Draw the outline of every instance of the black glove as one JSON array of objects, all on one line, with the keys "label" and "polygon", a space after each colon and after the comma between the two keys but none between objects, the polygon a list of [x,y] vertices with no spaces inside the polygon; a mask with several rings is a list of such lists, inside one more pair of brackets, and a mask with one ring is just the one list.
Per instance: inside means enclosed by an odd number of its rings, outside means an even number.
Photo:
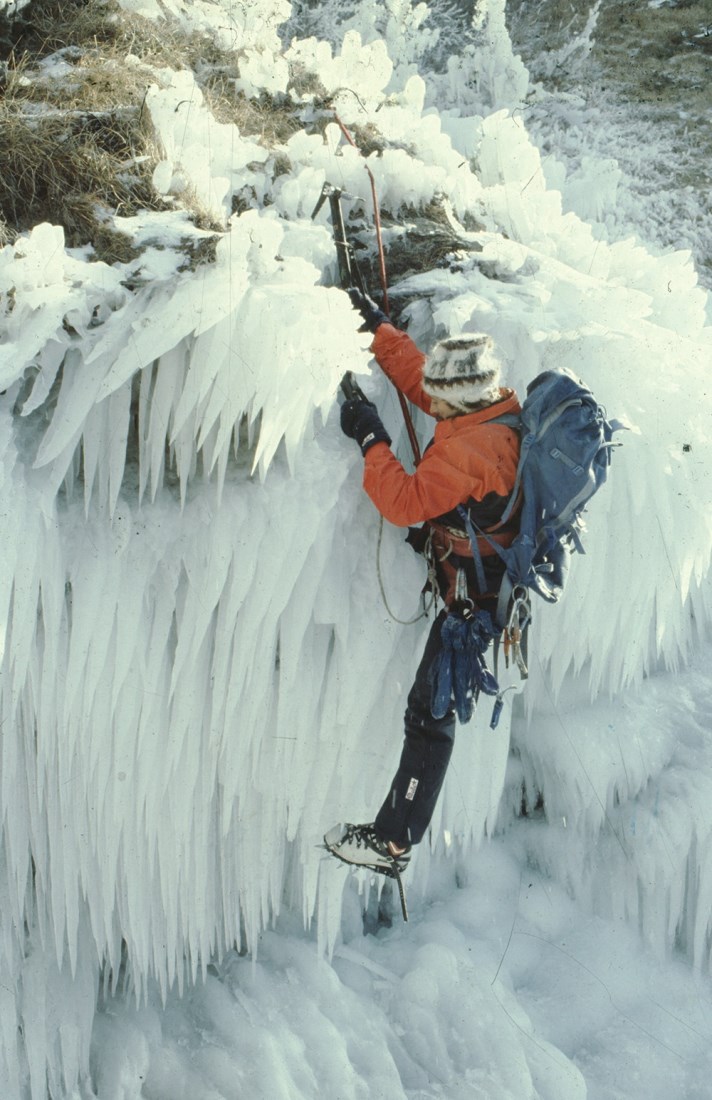
[{"label": "black glove", "polygon": [[356,287],[350,287],[347,292],[354,308],[360,312],[363,319],[365,329],[371,332],[375,333],[376,329],[384,322],[389,322],[389,318],[368,295]]},{"label": "black glove", "polygon": [[371,402],[355,398],[347,401],[341,406],[341,427],[344,434],[358,442],[364,456],[370,447],[379,442],[384,442],[390,446],[391,439],[383,425],[375,405]]}]

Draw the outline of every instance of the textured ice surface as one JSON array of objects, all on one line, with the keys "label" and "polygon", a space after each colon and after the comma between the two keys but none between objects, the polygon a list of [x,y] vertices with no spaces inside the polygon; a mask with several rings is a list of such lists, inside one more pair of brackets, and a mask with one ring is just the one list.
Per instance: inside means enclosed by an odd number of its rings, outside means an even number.
[{"label": "textured ice surface", "polygon": [[[436,1094],[578,1098],[604,1050],[567,1040],[559,1011],[548,1014],[533,978],[527,1009],[490,976],[452,996],[469,949],[465,916],[439,930],[433,914],[384,961],[378,941],[359,946],[404,996],[385,992],[379,1008],[386,1032],[373,1030],[374,991],[351,988],[364,966],[359,958],[346,978],[344,927],[359,925],[359,900],[344,888],[345,873],[317,849],[324,828],[345,817],[368,820],[377,808],[398,755],[403,704],[428,624],[399,625],[417,613],[423,570],[395,528],[384,528],[360,489],[361,455],[340,433],[334,397],[344,370],[356,369],[405,457],[396,396],[368,366],[367,341],[336,279],[326,206],[316,223],[309,218],[325,178],[345,188],[352,208],[368,210],[365,163],[332,122],[322,134],[299,131],[283,147],[290,170],[272,176],[255,140],[217,127],[190,76],[165,74],[148,102],[166,154],[158,174],[167,194],[189,184],[226,220],[214,263],[180,271],[174,259],[186,226],[178,210],[125,225],[155,249],[142,266],[111,267],[65,249],[61,229],[44,224],[0,251],[0,502],[5,520],[0,556],[0,682],[2,838],[0,849],[0,1079],[8,1095],[43,1097],[87,1091],[87,1053],[96,984],[136,993],[140,1008],[110,998],[97,1028],[95,1076],[102,1098],[136,1096],[149,1066],[154,1096],[201,1096],[256,1094],[232,1067],[253,1057],[271,1065],[272,1095],[308,1096],[314,1082],[305,1053],[325,1011],[311,1007],[300,1032],[288,976],[319,954],[312,1003],[340,984],[360,1023],[329,1048],[329,1087],[348,1063],[354,1097],[376,1087],[370,1055],[383,1051],[383,1085],[420,1098]],[[294,55],[335,82],[354,65],[365,99],[340,92],[337,106],[347,124],[363,123],[364,102],[391,147],[369,157],[384,208],[424,204],[438,194],[485,225],[477,258],[410,278],[412,329],[424,347],[444,332],[485,329],[497,340],[509,380],[521,390],[540,369],[564,364],[583,376],[614,416],[627,416],[632,428],[614,459],[610,484],[591,504],[586,556],[577,560],[560,608],[537,608],[529,686],[515,725],[515,757],[507,770],[511,707],[494,735],[482,716],[458,737],[455,761],[433,824],[434,859],[423,846],[411,871],[413,903],[422,906],[444,851],[464,853],[513,819],[523,799],[543,792],[547,819],[515,839],[523,877],[529,860],[561,880],[590,911],[633,924],[659,952],[675,944],[700,966],[709,963],[708,762],[705,667],[679,680],[659,673],[685,663],[709,625],[710,464],[708,376],[712,337],[689,254],[651,255],[637,240],[608,240],[564,207],[518,114],[501,98],[526,82],[501,33],[501,4],[490,5],[494,69],[467,83],[467,61],[431,83],[410,72],[392,85],[385,50],[354,30],[341,50],[296,42]],[[260,996],[284,1040],[278,1050],[266,1029],[198,1053],[188,1071],[176,1036],[192,1011],[219,1029],[238,1010],[259,1020]],[[263,29],[242,13],[256,50],[274,50],[278,6],[260,5]],[[252,210],[227,218],[232,194],[248,184],[259,198]],[[591,198],[610,203],[611,176],[598,170],[590,178]],[[258,955],[250,984],[237,993],[250,964],[229,953],[235,945]],[[221,988],[205,976],[210,960],[228,957]],[[199,4],[190,18],[225,17],[225,5]],[[265,933],[279,915],[308,932]],[[504,909],[494,903],[487,918],[505,935]],[[433,1085],[416,1050],[441,1074]],[[443,125],[425,93],[442,98]],[[473,1015],[493,1025],[473,1032]]]}]

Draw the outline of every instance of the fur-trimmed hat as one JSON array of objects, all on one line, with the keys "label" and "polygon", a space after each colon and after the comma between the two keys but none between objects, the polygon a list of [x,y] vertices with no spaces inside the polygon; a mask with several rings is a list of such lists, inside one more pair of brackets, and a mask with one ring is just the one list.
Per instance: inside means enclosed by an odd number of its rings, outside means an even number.
[{"label": "fur-trimmed hat", "polygon": [[459,410],[468,411],[477,405],[494,403],[499,397],[500,375],[500,365],[496,357],[492,338],[483,334],[464,334],[444,339],[436,345],[424,363],[422,383],[424,391],[431,397],[442,399]]}]

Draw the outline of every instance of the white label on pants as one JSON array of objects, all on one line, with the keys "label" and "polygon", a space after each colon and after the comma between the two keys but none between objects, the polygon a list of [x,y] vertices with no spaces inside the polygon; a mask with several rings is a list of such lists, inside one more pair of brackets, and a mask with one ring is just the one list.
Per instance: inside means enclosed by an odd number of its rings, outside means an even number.
[{"label": "white label on pants", "polygon": [[414,778],[411,778],[405,797],[405,799],[411,801],[414,799],[415,795],[418,785],[418,780]]}]

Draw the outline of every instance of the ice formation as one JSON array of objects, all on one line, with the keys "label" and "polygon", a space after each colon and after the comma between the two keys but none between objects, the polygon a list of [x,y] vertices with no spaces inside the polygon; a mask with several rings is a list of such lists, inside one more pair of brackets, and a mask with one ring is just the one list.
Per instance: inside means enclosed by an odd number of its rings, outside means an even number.
[{"label": "ice formation", "polygon": [[[331,123],[323,133],[300,129],[282,148],[290,170],[271,175],[270,150],[213,117],[190,73],[161,75],[145,100],[164,152],[153,182],[167,196],[191,190],[223,225],[214,263],[183,271],[181,242],[192,230],[179,210],[120,223],[145,249],[138,261],[112,267],[65,248],[62,229],[43,224],[0,251],[0,495],[5,524],[0,575],[2,759],[0,1078],[7,1096],[74,1096],[86,1078],[93,1005],[100,974],[109,988],[126,979],[139,998],[185,987],[234,944],[250,950],[281,910],[315,923],[326,955],[338,946],[344,878],[317,851],[323,829],[346,813],[357,820],[372,814],[399,749],[402,705],[427,623],[398,624],[416,614],[423,570],[392,527],[378,541],[378,520],[360,489],[360,456],[339,433],[334,399],[344,370],[357,371],[398,438],[398,409],[392,392],[368,366],[367,340],[337,282],[327,215],[309,217],[326,179],[368,210],[364,158]],[[644,677],[682,664],[710,622],[709,565],[712,545],[708,379],[712,334],[689,254],[652,255],[636,240],[611,237],[566,211],[514,106],[526,92],[526,73],[508,46],[500,2],[489,4],[488,67],[471,51],[429,82],[415,71],[422,13],[410,8],[412,37],[398,55],[394,22],[383,39],[368,35],[369,4],[337,48],[316,39],[295,40],[284,53],[276,33],[289,5],[264,1],[235,16],[232,4],[165,4],[191,26],[209,26],[246,44],[241,90],[257,95],[292,63],[321,78],[345,125],[377,125],[387,148],[368,157],[384,210],[444,197],[457,217],[476,216],[481,252],[448,270],[423,271],[392,291],[412,297],[411,330],[424,347],[440,334],[465,329],[491,332],[518,390],[547,366],[566,365],[586,379],[609,411],[631,423],[609,485],[591,505],[586,557],[577,560],[563,603],[536,615],[531,683],[514,734],[516,757],[507,774],[510,712],[496,734],[468,730],[434,824],[433,847],[466,850],[507,820],[522,787],[543,792],[553,829],[537,850],[591,908],[635,866],[629,891],[611,896],[610,913],[633,918],[656,945],[682,944],[700,967],[710,962],[708,813],[674,814],[673,805],[692,785],[707,804],[709,766],[699,733],[680,743],[655,721],[655,692],[641,693]],[[404,982],[415,1005],[452,959],[432,944]],[[582,162],[587,217],[610,205],[614,176]],[[571,1062],[533,1097],[584,1096]],[[647,845],[623,833],[631,813],[646,828]],[[234,195],[252,195],[252,209],[231,215]],[[416,890],[428,877],[427,851],[413,871]],[[156,15],[159,5],[124,0],[125,8]]]}]

